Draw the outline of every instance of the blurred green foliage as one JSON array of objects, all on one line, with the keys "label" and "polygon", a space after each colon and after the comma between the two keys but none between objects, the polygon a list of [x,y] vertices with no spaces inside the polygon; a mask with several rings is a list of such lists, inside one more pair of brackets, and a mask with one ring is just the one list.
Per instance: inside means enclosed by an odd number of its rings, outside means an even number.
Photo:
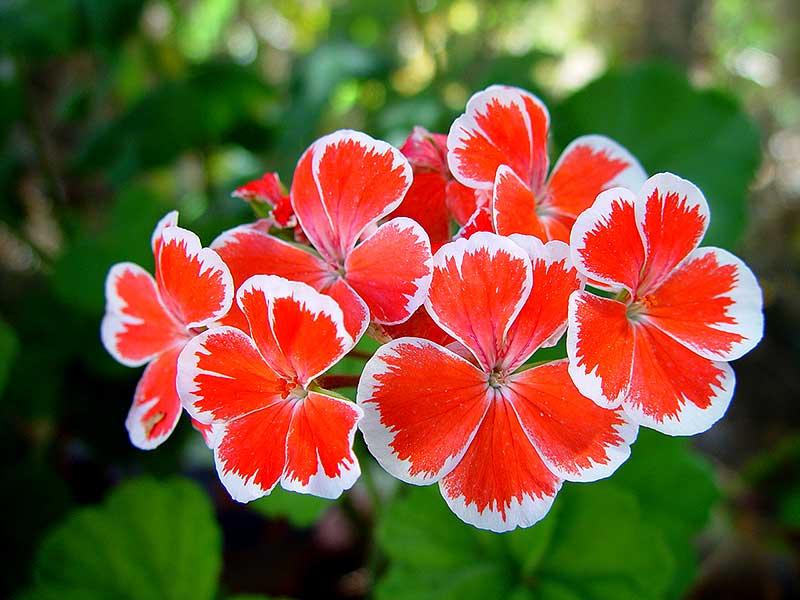
[{"label": "blurred green foliage", "polygon": [[[347,126],[399,145],[415,124],[445,133],[472,93],[494,83],[518,85],[541,95],[552,111],[552,157],[578,134],[605,133],[627,146],[650,172],[671,170],[698,183],[712,205],[712,223],[705,243],[735,248],[747,226],[746,195],[760,161],[760,139],[753,121],[729,92],[697,88],[686,69],[659,61],[634,64],[622,49],[638,30],[586,2],[567,0],[417,0],[404,2],[247,0],[0,0],[0,421],[3,425],[3,537],[15,555],[0,566],[0,596],[26,589],[21,598],[264,598],[268,596],[227,595],[228,589],[310,597],[366,597],[391,598],[681,598],[698,575],[696,542],[719,495],[713,470],[688,444],[643,431],[628,463],[609,481],[585,485],[566,484],[548,517],[532,528],[500,536],[474,530],[452,515],[434,489],[415,489],[365,477],[352,497],[336,504],[279,490],[238,513],[217,484],[210,455],[184,418],[169,442],[150,454],[131,448],[122,425],[141,371],[118,366],[102,349],[98,335],[105,275],[113,262],[132,261],[152,270],[149,236],[157,220],[174,207],[207,244],[224,229],[253,218],[246,205],[229,194],[239,183],[276,169],[287,186],[299,154],[319,135]],[[724,57],[769,38],[767,9],[748,21],[749,2],[726,0],[715,3],[713,16],[722,22],[713,40],[715,82],[730,82]],[[302,573],[289,583],[257,556],[259,575],[233,576],[250,539],[242,531],[288,547],[302,538]],[[786,526],[798,531],[798,490],[782,484],[776,509]],[[351,544],[351,562],[321,550],[325,535]],[[136,477],[180,472],[212,481],[207,492],[185,480]],[[313,588],[326,570],[338,569],[350,587]],[[364,356],[338,364],[336,375],[358,375]],[[340,513],[351,516],[352,524],[335,529]],[[778,120],[787,121],[794,114],[786,101]],[[740,78],[732,82],[749,96],[751,85]],[[564,355],[562,344],[546,356]]]}]

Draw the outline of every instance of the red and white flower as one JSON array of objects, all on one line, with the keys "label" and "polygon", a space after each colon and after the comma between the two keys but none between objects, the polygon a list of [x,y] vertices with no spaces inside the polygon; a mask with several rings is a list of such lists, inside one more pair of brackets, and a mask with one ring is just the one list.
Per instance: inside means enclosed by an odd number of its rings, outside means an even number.
[{"label": "red and white flower", "polygon": [[[291,203],[298,221],[316,251],[286,242],[254,226],[237,227],[222,234],[212,245],[228,264],[237,286],[254,274],[271,274],[306,283],[336,300],[342,306],[348,332],[356,340],[364,333],[363,324],[371,319],[379,324],[394,324],[407,320],[423,303],[431,279],[431,251],[428,236],[420,225],[408,218],[395,218],[377,227],[377,222],[398,207],[412,182],[410,164],[396,148],[359,132],[342,130],[319,139],[303,154],[296,168],[291,190]],[[225,324],[246,327],[244,318],[234,305]]]},{"label": "red and white flower", "polygon": [[200,422],[212,425],[215,461],[220,479],[232,497],[239,502],[247,502],[267,494],[279,483],[285,489],[333,499],[354,484],[360,474],[359,464],[352,448],[356,426],[363,412],[357,405],[318,387],[314,380],[353,348],[355,342],[345,327],[343,313],[337,302],[305,284],[270,275],[258,275],[247,280],[236,292],[237,304],[249,323],[250,336],[237,328],[223,326],[203,332],[188,343],[179,358],[177,385],[179,394],[187,411]]},{"label": "red and white flower", "polygon": [[292,208],[289,195],[285,193],[277,173],[265,173],[261,178],[253,180],[238,188],[232,193],[233,197],[240,198],[255,205],[257,213],[267,212],[256,208],[259,204],[268,206],[269,216],[267,220],[268,225],[280,228],[294,228],[297,224]]},{"label": "red and white flower", "polygon": [[368,361],[358,387],[357,401],[365,413],[359,426],[371,452],[388,472],[406,482],[421,485],[439,482],[441,492],[451,509],[465,522],[498,532],[531,525],[546,515],[563,480],[590,481],[610,475],[628,456],[638,428],[626,420],[623,412],[603,409],[581,395],[570,380],[566,359],[520,369],[537,349],[556,343],[566,327],[568,298],[572,292],[583,288],[583,279],[571,264],[567,244],[556,241],[545,244],[530,236],[503,237],[490,233],[480,232],[442,247],[434,257],[433,281],[425,307],[437,324],[468,349],[468,359],[431,341],[418,338],[399,338],[386,344]]},{"label": "red and white flower", "polygon": [[593,206],[578,218],[572,231],[572,258],[578,269],[588,277],[620,291],[614,299],[602,298],[584,291],[575,292],[570,301],[568,348],[571,375],[578,389],[603,407],[622,407],[634,421],[671,435],[692,435],[707,430],[725,413],[733,395],[735,376],[727,362],[742,356],[759,342],[763,332],[762,295],[755,276],[740,259],[720,248],[697,248],[709,224],[709,208],[701,191],[691,183],[667,172],[648,179],[638,196],[626,189],[613,189],[600,194]]},{"label": "red and white flower", "polygon": [[203,247],[195,233],[177,226],[178,212],[171,212],[158,223],[151,240],[155,261],[155,278],[138,265],[127,262],[115,264],[111,269],[105,282],[106,312],[101,325],[101,337],[106,350],[120,363],[132,367],[148,364],[136,389],[133,403],[125,423],[132,443],[141,449],[152,449],[162,443],[174,430],[181,412],[181,404],[175,387],[177,360],[182,349],[198,330],[208,326],[228,312],[233,298],[233,282],[227,267],[214,251]]},{"label": "red and white flower", "polygon": [[502,235],[517,233],[533,235],[543,240],[557,239],[567,242],[572,225],[579,214],[589,207],[601,191],[617,186],[637,188],[645,181],[646,174],[636,159],[624,148],[610,139],[599,135],[582,136],[570,143],[561,155],[548,179],[548,164],[547,141],[549,126],[549,114],[546,107],[536,96],[518,88],[494,85],[472,96],[466,107],[466,112],[455,120],[451,127],[448,138],[448,161],[454,177],[466,186],[491,192],[492,197],[490,206],[474,218],[486,220],[490,216],[494,231]]}]

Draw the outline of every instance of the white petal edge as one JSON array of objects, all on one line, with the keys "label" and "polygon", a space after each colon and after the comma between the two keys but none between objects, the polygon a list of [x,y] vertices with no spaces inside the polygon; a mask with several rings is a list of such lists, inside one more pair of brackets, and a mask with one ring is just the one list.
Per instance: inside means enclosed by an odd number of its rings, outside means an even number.
[{"label": "white petal edge", "polygon": [[[577,290],[571,294],[569,299],[568,314],[567,341],[566,346],[569,363],[568,372],[573,382],[580,393],[590,399],[602,408],[614,409],[619,407],[627,392],[627,387],[615,398],[609,399],[603,394],[601,385],[602,381],[596,374],[596,368],[590,372],[584,367],[578,365],[578,337],[580,333],[576,315],[580,298],[584,294],[594,296],[588,292]],[[627,381],[630,382],[630,374]]]},{"label": "white petal edge", "polygon": [[416,221],[406,217],[396,217],[383,224],[362,241],[364,243],[381,231],[390,227],[395,228],[400,232],[411,230],[418,239],[423,242],[428,251],[429,258],[424,263],[428,273],[414,280],[413,284],[417,290],[413,295],[403,294],[406,300],[405,309],[407,313],[407,317],[394,321],[375,320],[375,322],[385,325],[395,325],[407,321],[417,309],[423,305],[427,297],[433,274],[433,262],[429,237],[427,233]]},{"label": "white petal edge", "polygon": [[[186,328],[195,328],[207,326],[223,317],[230,309],[234,296],[234,286],[231,274],[227,266],[218,254],[212,249],[202,247],[200,240],[195,233],[177,226],[163,229],[161,250],[156,258],[157,270],[159,267],[161,254],[165,245],[175,242],[176,244],[185,243],[186,257],[196,257],[200,264],[200,274],[204,275],[210,272],[219,272],[220,280],[224,290],[224,295],[218,309],[203,319],[185,324]],[[164,293],[159,287],[159,294]]]},{"label": "white petal edge", "polygon": [[621,187],[616,187],[605,191],[599,194],[592,206],[578,216],[572,228],[570,236],[570,244],[572,260],[577,269],[589,279],[599,282],[613,288],[628,288],[621,283],[599,275],[586,265],[582,255],[586,250],[586,235],[592,231],[597,225],[605,226],[610,223],[612,208],[615,203],[627,204],[636,207],[637,203],[636,195],[631,190]]},{"label": "white petal edge", "polygon": [[738,283],[730,293],[722,295],[733,300],[733,304],[724,313],[735,320],[738,325],[714,324],[713,328],[722,331],[736,333],[745,337],[742,341],[734,344],[729,352],[725,353],[712,352],[684,340],[665,329],[658,329],[699,355],[714,361],[731,361],[740,358],[751,350],[761,341],[764,331],[763,300],[762,291],[754,274],[742,260],[724,249],[712,247],[701,247],[690,253],[682,264],[686,264],[707,254],[715,254],[718,264],[735,266]]},{"label": "white petal edge", "polygon": [[[506,237],[487,232],[475,232],[469,239],[461,238],[443,245],[433,256],[433,270],[440,268],[445,271],[448,259],[453,259],[460,276],[464,255],[468,253],[474,253],[480,250],[486,250],[491,259],[503,252],[516,259],[522,260],[525,265],[526,276],[523,288],[502,334],[504,338],[522,309],[530,294],[532,286],[532,274],[531,261],[524,249]],[[471,350],[477,361],[482,362],[471,345],[449,328],[444,325],[428,297],[425,301],[424,306],[435,323],[452,337]],[[484,365],[491,369],[494,365]]]},{"label": "white petal edge", "polygon": [[492,506],[488,506],[481,512],[477,511],[477,506],[473,503],[467,505],[462,496],[456,497],[449,496],[445,488],[445,481],[440,481],[439,485],[441,494],[451,511],[463,521],[480,529],[489,530],[499,534],[518,528],[526,528],[535,524],[545,517],[551,508],[556,495],[561,488],[562,482],[557,481],[555,493],[551,496],[537,497],[524,492],[522,503],[513,498],[510,505],[506,510],[506,519],[502,519],[502,514]]},{"label": "white petal edge", "polygon": [[178,211],[174,210],[166,214],[157,224],[151,236],[151,247],[155,255],[157,248],[157,241],[161,236],[165,228],[177,226],[179,215]]},{"label": "white petal edge", "polygon": [[[272,308],[274,301],[278,299],[290,299],[301,305],[305,310],[314,315],[322,315],[331,321],[334,325],[337,337],[340,341],[340,351],[329,365],[318,372],[308,375],[302,380],[297,381],[304,387],[312,380],[323,373],[340,359],[355,346],[355,342],[345,327],[342,309],[334,299],[319,292],[305,283],[292,281],[275,275],[255,275],[246,280],[237,291],[237,303],[244,314],[248,316],[244,309],[242,297],[246,294],[261,293],[266,301],[269,318],[268,326],[272,332],[274,325],[274,316]],[[291,357],[286,357],[292,365]]]},{"label": "white petal edge", "polygon": [[674,417],[659,421],[645,414],[625,399],[622,403],[623,408],[632,420],[642,426],[650,428],[671,436],[690,436],[705,432],[724,416],[729,406],[733,396],[736,381],[734,372],[727,362],[714,362],[715,366],[723,372],[723,379],[718,386],[714,386],[715,394],[711,399],[711,405],[706,409],[700,409],[692,402],[686,401],[682,410]]},{"label": "white petal edge", "polygon": [[466,105],[465,113],[456,118],[452,124],[447,137],[447,159],[449,168],[454,178],[464,185],[471,188],[491,190],[495,179],[494,174],[490,180],[480,180],[474,179],[462,173],[461,166],[462,160],[456,154],[456,150],[462,149],[467,146],[466,140],[471,132],[477,133],[487,140],[491,139],[477,123],[475,113],[484,113],[485,106],[495,100],[500,100],[501,104],[507,106],[516,104],[523,116],[528,134],[530,150],[532,154],[532,136],[530,120],[522,96],[528,96],[543,109],[549,123],[549,113],[541,101],[530,93],[520,89],[508,86],[493,85],[472,95]]},{"label": "white petal edge", "polygon": [[361,473],[359,462],[353,448],[355,433],[358,428],[358,424],[364,414],[362,409],[356,404],[317,392],[331,401],[346,405],[357,414],[356,421],[348,433],[348,444],[352,461],[349,465],[343,462],[339,464],[340,475],[332,478],[327,476],[319,458],[317,463],[318,467],[316,473],[312,475],[307,484],[303,485],[298,481],[292,479],[287,476],[288,466],[288,441],[289,437],[287,434],[287,463],[280,481],[281,487],[288,491],[312,495],[322,498],[331,499],[336,499],[345,491],[351,488],[359,478]]},{"label": "white petal edge", "polygon": [[[395,452],[391,447],[396,432],[382,423],[381,413],[376,402],[372,402],[379,387],[376,376],[387,372],[384,356],[390,355],[394,358],[401,356],[394,349],[399,345],[410,345],[416,347],[429,346],[456,360],[469,364],[473,369],[480,370],[476,366],[453,352],[426,339],[407,337],[401,337],[382,345],[367,362],[362,372],[357,389],[356,401],[363,411],[363,416],[358,425],[369,451],[385,471],[403,482],[415,485],[427,485],[437,482],[455,468],[472,442],[483,419],[479,423],[459,452],[447,458],[439,471],[435,473],[425,473],[411,474],[411,462],[407,459],[399,459]],[[490,404],[487,400],[484,416]]]},{"label": "white petal edge", "polygon": [[227,434],[227,423],[215,424],[216,443],[214,449],[214,455],[215,465],[219,479],[233,500],[240,503],[247,503],[269,494],[279,482],[280,476],[276,479],[274,484],[267,489],[254,482],[258,472],[246,477],[236,474],[234,469],[227,469],[227,464],[221,457],[219,451],[220,443]]}]

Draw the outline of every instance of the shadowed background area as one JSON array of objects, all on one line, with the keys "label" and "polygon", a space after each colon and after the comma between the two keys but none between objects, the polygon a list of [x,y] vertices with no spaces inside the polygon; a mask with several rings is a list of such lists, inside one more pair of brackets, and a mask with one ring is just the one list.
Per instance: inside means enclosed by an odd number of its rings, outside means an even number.
[{"label": "shadowed background area", "polygon": [[[791,598],[800,596],[800,141],[800,6],[795,0],[634,0],[406,0],[397,2],[297,0],[1,0],[0,5],[0,417],[2,540],[13,552],[0,565],[0,595],[22,598],[505,598],[524,599]],[[578,134],[605,133],[633,151],[649,173],[670,170],[699,184],[712,206],[712,225],[704,245],[728,247],[749,262],[765,292],[766,333],[762,344],[734,365],[739,385],[728,414],[713,430],[687,441],[642,432],[629,462],[611,480],[589,485],[566,484],[548,518],[530,529],[500,536],[477,531],[455,519],[434,490],[395,485],[357,442],[365,477],[343,500],[332,502],[280,492],[246,506],[234,504],[218,483],[209,452],[184,418],[168,442],[148,453],[131,447],[123,425],[141,370],[118,366],[100,346],[99,325],[104,309],[103,281],[111,264],[127,259],[152,270],[150,234],[157,220],[174,207],[207,245],[222,230],[254,219],[248,206],[229,192],[266,171],[278,171],[287,185],[299,155],[317,137],[338,128],[358,129],[399,146],[415,124],[445,134],[471,94],[495,82],[519,86],[540,95],[551,110],[553,159]],[[358,374],[363,364],[357,357],[339,367],[342,374]]]}]

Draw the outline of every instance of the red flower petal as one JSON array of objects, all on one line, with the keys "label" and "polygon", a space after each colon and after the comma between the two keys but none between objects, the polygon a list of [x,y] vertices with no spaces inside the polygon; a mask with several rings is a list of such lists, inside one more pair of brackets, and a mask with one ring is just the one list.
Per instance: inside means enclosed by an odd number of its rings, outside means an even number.
[{"label": "red flower petal", "polygon": [[621,302],[598,297],[586,292],[578,291],[571,295],[569,305],[569,326],[567,334],[567,350],[570,362],[569,371],[574,383],[581,393],[603,407],[614,408],[619,406],[627,391],[630,380],[631,368],[636,337],[633,327],[627,317],[627,306]]},{"label": "red flower petal", "polygon": [[695,249],[703,238],[709,222],[709,208],[701,191],[692,183],[669,173],[662,173],[649,178],[641,191],[641,198],[636,204],[636,217],[642,233],[646,257],[646,263],[639,287],[638,295],[644,295],[655,289],[669,276],[673,269]]},{"label": "red flower petal", "polygon": [[336,301],[305,284],[270,275],[257,275],[247,280],[237,291],[237,302],[249,321],[252,337],[267,364],[287,381],[294,381],[304,387],[313,379],[328,369],[353,347],[354,342],[344,327],[342,310]]},{"label": "red flower petal", "polygon": [[341,130],[328,135],[316,141],[302,158],[295,174],[292,189],[292,203],[300,223],[309,238],[326,259],[341,262],[353,248],[365,228],[397,208],[411,184],[412,178],[411,168],[406,158],[396,149],[384,142],[376,140],[360,132]]},{"label": "red flower petal", "polygon": [[592,206],[580,215],[573,226],[570,241],[573,262],[577,268],[591,279],[612,286],[623,286],[633,293],[637,288],[645,259],[645,253],[637,223],[636,200],[634,193],[624,188],[615,188],[600,194]]},{"label": "red flower petal", "polygon": [[[280,276],[295,281],[306,283],[319,290],[331,284],[337,277],[319,257],[302,247],[291,244],[261,231],[250,225],[243,225],[227,231],[216,238],[211,245],[229,268],[237,290],[250,276],[263,274]],[[235,302],[230,310],[221,320],[223,324],[235,326],[248,332],[249,325]]]},{"label": "red flower petal", "polygon": [[[488,195],[491,191],[484,190],[482,192],[466,186],[455,180],[447,181],[445,196],[446,205],[456,222],[460,225],[464,225],[476,211],[479,205],[477,196],[481,194]],[[488,204],[487,201],[482,204]]]},{"label": "red flower petal", "polygon": [[498,166],[506,165],[515,171],[529,187],[538,187],[544,180],[547,169],[546,140],[549,117],[543,104],[532,95],[520,89],[502,86],[492,86],[472,96],[467,104],[466,112],[454,121],[448,137],[448,160],[453,176],[466,186],[482,189],[490,189],[494,182]]},{"label": "red flower petal", "polygon": [[118,362],[131,367],[139,366],[149,361],[170,347],[188,337],[187,330],[169,314],[160,302],[153,277],[138,265],[131,263],[118,263],[111,268],[105,281],[106,312],[101,325],[101,337],[105,348]]},{"label": "red flower petal", "polygon": [[437,172],[442,175],[449,173],[446,159],[447,145],[447,134],[431,133],[424,128],[416,125],[400,149],[403,155],[407,157],[414,170],[424,172]]},{"label": "red flower petal", "polygon": [[581,394],[570,380],[567,359],[525,370],[513,376],[508,385],[508,396],[529,438],[545,463],[553,473],[566,480],[588,482],[610,476],[630,455],[630,444],[635,441],[639,427],[629,421],[621,409],[609,410],[599,406]]},{"label": "red flower petal", "polygon": [[461,457],[487,409],[489,397],[486,375],[464,359],[427,340],[412,338],[402,338],[383,345],[367,363],[358,386],[357,401],[364,411],[364,416],[359,425],[370,451],[384,468],[394,476],[409,483],[424,484],[436,481],[452,469]]},{"label": "red flower petal", "polygon": [[151,236],[151,246],[154,256],[158,256],[158,251],[160,247],[162,233],[164,228],[177,226],[179,213],[176,211],[171,211],[164,216],[157,224]]},{"label": "red flower petal", "polygon": [[130,439],[134,446],[147,450],[155,448],[168,438],[176,426],[182,410],[176,387],[177,360],[182,349],[182,345],[172,348],[160,355],[147,366],[137,386],[133,402],[125,423]]},{"label": "red flower petal", "polygon": [[559,214],[575,218],[592,205],[601,192],[614,187],[623,187],[633,190],[639,190],[646,180],[646,173],[637,160],[624,148],[609,138],[599,135],[586,135],[578,138],[568,145],[555,165],[547,186],[548,193],[545,205]]},{"label": "red flower petal", "polygon": [[547,514],[562,483],[545,465],[523,430],[511,404],[496,394],[470,446],[458,464],[440,483],[441,492],[450,508],[459,518],[479,528],[500,532],[533,525]]},{"label": "red flower petal", "polygon": [[177,389],[183,405],[192,417],[203,423],[230,421],[279,401],[287,392],[285,383],[266,363],[252,339],[240,330],[224,326],[208,330],[191,339],[181,353],[178,360]]},{"label": "red flower petal", "polygon": [[492,216],[495,231],[501,235],[508,235],[516,233],[531,235],[546,241],[549,237],[536,211],[537,199],[529,188],[509,166],[501,165],[497,170],[492,201]]},{"label": "red flower petal", "polygon": [[732,397],[735,381],[733,372],[727,363],[711,361],[698,355],[647,322],[636,323],[635,345],[629,390],[622,406],[633,420],[643,425],[671,435],[693,435],[705,431],[724,415]]},{"label": "red flower petal", "polygon": [[525,250],[531,260],[533,286],[525,304],[511,326],[506,337],[501,368],[511,372],[521,365],[538,349],[556,344],[563,334],[567,325],[568,306],[570,294],[576,290],[582,289],[584,280],[571,263],[569,247],[562,242],[554,241],[543,244],[538,238],[514,234],[510,239]]},{"label": "red flower petal", "polygon": [[189,328],[203,326],[223,316],[229,309],[233,299],[233,282],[228,268],[216,252],[208,248],[202,248],[199,238],[191,231],[176,226],[163,229],[161,236],[161,245],[156,256],[156,279],[160,295],[166,307],[178,320]]},{"label": "red flower petal", "polygon": [[391,339],[398,339],[404,337],[413,337],[426,339],[436,343],[442,346],[446,346],[454,341],[452,337],[439,327],[433,320],[423,306],[418,309],[407,321],[396,325],[386,325],[382,327],[383,332]]},{"label": "red flower petal", "polygon": [[361,409],[352,403],[311,391],[307,397],[296,402],[286,443],[287,448],[286,465],[281,484],[284,489],[331,499],[336,498],[353,485],[360,475],[360,468],[353,450],[353,444],[356,426],[362,414]]},{"label": "red flower petal", "polygon": [[274,208],[279,204],[284,196],[283,190],[278,173],[266,173],[259,179],[253,180],[238,188],[231,195],[247,201],[252,201],[265,202]]},{"label": "red flower petal", "polygon": [[239,502],[247,502],[268,494],[280,480],[285,468],[287,451],[286,442],[294,408],[294,401],[280,400],[260,409],[229,422],[219,425],[219,440],[214,450],[215,460],[218,474],[222,483],[233,499]]},{"label": "red flower petal", "polygon": [[432,274],[430,243],[424,230],[414,221],[402,217],[386,222],[349,254],[345,264],[346,280],[365,302],[372,312],[372,319],[379,323],[394,324],[408,319],[423,303],[428,292]]},{"label": "red flower petal", "polygon": [[490,371],[496,366],[507,331],[527,299],[532,285],[530,260],[524,250],[506,238],[494,234],[479,232],[467,240],[462,239],[443,246],[433,258],[434,272],[426,308],[439,326],[470,349],[485,370]]},{"label": "red flower petal", "polygon": [[645,298],[647,320],[689,348],[708,359],[729,361],[741,357],[759,342],[763,334],[763,321],[761,292],[754,275],[742,261],[727,251],[715,248],[701,248],[691,253],[686,259],[659,288]]},{"label": "red flower petal", "polygon": [[193,428],[201,434],[206,445],[209,449],[213,449],[217,442],[217,429],[218,427],[210,423],[203,423],[195,419],[190,417],[190,421]]},{"label": "red flower petal", "polygon": [[428,235],[432,244],[440,244],[449,241],[451,237],[450,228],[451,220],[446,201],[447,180],[440,172],[419,172],[414,174],[413,182],[400,206],[387,217],[408,217],[421,225]]}]

